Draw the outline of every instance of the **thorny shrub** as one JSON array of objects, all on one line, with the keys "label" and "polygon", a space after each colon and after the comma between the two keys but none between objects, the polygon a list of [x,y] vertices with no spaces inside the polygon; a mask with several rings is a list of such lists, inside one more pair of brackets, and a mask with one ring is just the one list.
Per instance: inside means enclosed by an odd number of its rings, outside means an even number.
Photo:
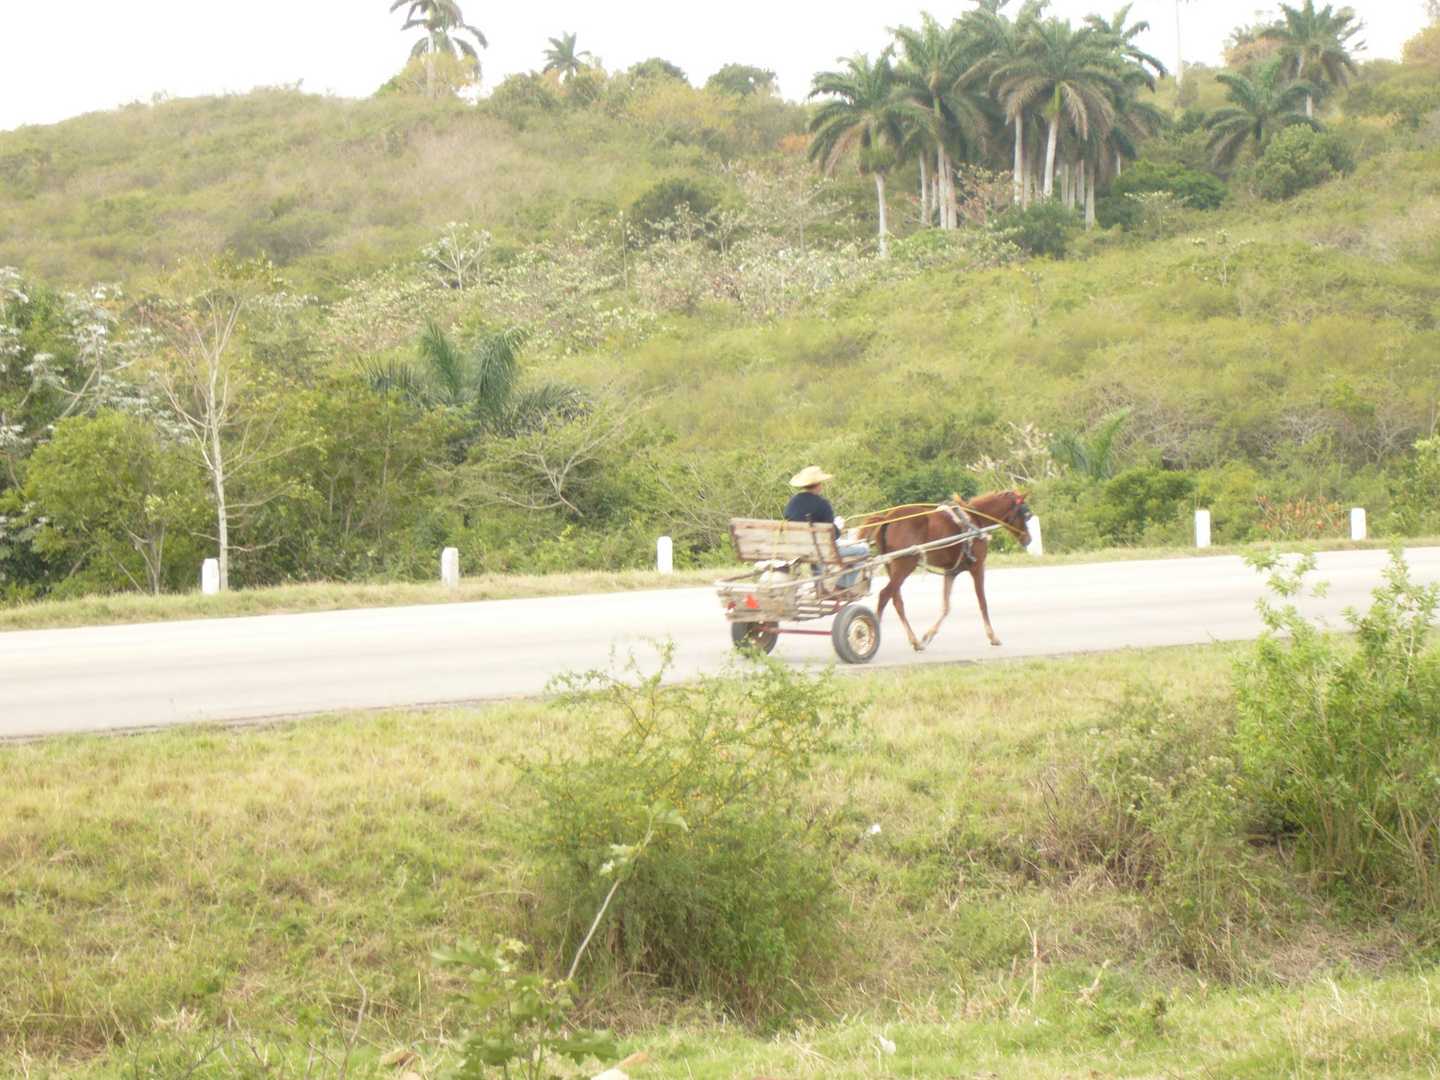
[{"label": "thorny shrub", "polygon": [[[1440,655],[1430,644],[1431,625],[1440,602],[1440,587],[1414,585],[1398,544],[1368,612],[1346,611],[1353,642],[1331,628],[1305,620],[1294,604],[1260,603],[1266,630],[1240,663],[1236,675],[1239,714],[1237,734],[1258,791],[1282,833],[1294,833],[1298,867],[1374,908],[1440,909]],[[1256,569],[1272,571],[1269,587],[1282,599],[1298,595],[1316,562],[1310,554],[1288,570],[1273,553],[1253,558]]]},{"label": "thorny shrub", "polygon": [[[619,895],[596,946],[609,955],[615,971],[643,973],[662,986],[704,997],[748,1020],[776,1016],[795,1006],[804,971],[831,963],[838,949],[838,923],[830,909],[839,809],[819,806],[809,798],[805,781],[819,758],[857,724],[860,708],[830,674],[814,678],[764,659],[752,675],[707,678],[674,688],[661,685],[674,649],[665,645],[656,672],[644,676],[633,659],[621,675],[593,671],[563,679],[563,705],[586,721],[572,752],[540,754],[523,763],[523,775],[544,803],[532,834],[537,852],[548,866],[555,906],[593,911],[598,871],[615,845],[641,833],[649,806],[662,802],[676,808],[689,830],[658,836]],[[565,919],[567,941],[585,930],[575,919]]]}]

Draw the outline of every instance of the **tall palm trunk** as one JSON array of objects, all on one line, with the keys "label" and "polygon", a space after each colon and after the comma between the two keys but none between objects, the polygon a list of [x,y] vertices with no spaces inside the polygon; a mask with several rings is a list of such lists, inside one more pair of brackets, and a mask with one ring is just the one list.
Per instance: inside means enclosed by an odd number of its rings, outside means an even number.
[{"label": "tall palm trunk", "polygon": [[922,227],[928,228],[931,224],[930,184],[925,153],[922,150],[918,155],[921,189],[921,209],[920,214]]},{"label": "tall palm trunk", "polygon": [[1096,222],[1095,211],[1095,192],[1098,167],[1086,169],[1082,161],[1082,175],[1085,179],[1085,220],[1087,229],[1091,228]]},{"label": "tall palm trunk", "polygon": [[1175,0],[1176,16],[1176,35],[1177,53],[1175,78],[1177,93],[1183,82],[1183,56],[1180,17],[1180,8],[1181,0]]},{"label": "tall palm trunk", "polygon": [[[427,99],[433,100],[435,96],[435,55],[436,45],[434,32],[432,28],[428,32],[429,48],[427,54]],[[222,571],[222,582],[223,580],[223,569]]]},{"label": "tall palm trunk", "polygon": [[1024,199],[1023,193],[1024,173],[1024,139],[1023,114],[1017,111],[1014,121],[1015,133],[1014,161],[1013,166],[1014,202],[1022,203]]},{"label": "tall palm trunk", "polygon": [[887,211],[885,189],[885,177],[883,172],[878,171],[874,173],[877,189],[878,211],[878,235],[879,251],[881,258],[888,258],[888,240]]},{"label": "tall palm trunk", "polygon": [[1043,189],[1043,197],[1048,200],[1053,196],[1055,168],[1055,162],[1058,140],[1059,118],[1058,114],[1050,120],[1045,163]]},{"label": "tall palm trunk", "polygon": [[1313,119],[1313,100],[1312,96],[1307,94],[1306,99],[1306,115],[1308,119]]}]

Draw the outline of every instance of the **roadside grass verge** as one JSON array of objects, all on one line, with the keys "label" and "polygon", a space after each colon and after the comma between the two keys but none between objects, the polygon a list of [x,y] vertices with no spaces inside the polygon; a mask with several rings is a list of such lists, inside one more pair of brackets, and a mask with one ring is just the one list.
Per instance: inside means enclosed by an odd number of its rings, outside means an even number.
[{"label": "roadside grass verge", "polygon": [[[683,588],[707,587],[724,575],[743,569],[742,566],[680,570],[667,576],[651,571],[583,571],[543,575],[486,574],[462,579],[457,588],[444,589],[437,583],[384,582],[370,583],[321,582],[252,589],[235,589],[213,597],[194,592],[156,596],[124,593],[0,606],[0,632],[373,608]],[[1261,545],[1231,545],[1206,548],[1118,548],[1032,557],[1022,551],[995,552],[988,561],[993,568],[1070,565],[1087,563],[1243,555]],[[1389,541],[1315,540],[1303,545],[1318,551],[1385,549]],[[1409,547],[1440,545],[1440,537],[1406,541]],[[1296,550],[1300,544],[1286,543],[1279,546]]]},{"label": "roadside grass verge", "polygon": [[[1055,843],[1084,841],[1056,828],[1054,802],[1117,702],[1140,687],[1205,716],[1225,713],[1231,645],[871,673],[847,683],[867,702],[867,730],[817,772],[814,798],[843,806],[856,829],[837,871],[848,953],[807,988],[812,1005],[765,1033],[741,1030],[707,1003],[679,998],[594,958],[581,982],[587,1020],[613,1024],[628,1046],[656,1055],[636,1078],[1024,1075],[1163,1076],[1223,1067],[1223,1075],[1433,1076],[1440,1022],[1429,988],[1439,976],[1419,928],[1345,920],[1260,844],[1249,869],[1275,885],[1199,964],[1163,925],[1150,898]],[[378,1059],[399,1045],[420,1053],[419,1074],[437,1076],[459,1023],[446,999],[454,985],[427,960],[434,946],[501,933],[535,942],[546,965],[558,963],[524,842],[534,799],[506,760],[535,746],[564,745],[579,721],[560,705],[521,701],[484,708],[341,716],[241,730],[202,726],[124,737],[72,737],[0,748],[0,1074],[95,1079],[181,1076],[218,1040],[222,1048],[194,1076],[240,1076],[237,1054],[268,1054],[272,1076],[304,1076],[307,1039],[338,1054],[364,994],[368,1004],[350,1076],[396,1075]],[[897,1043],[894,1057],[880,1049],[877,1033]]]}]

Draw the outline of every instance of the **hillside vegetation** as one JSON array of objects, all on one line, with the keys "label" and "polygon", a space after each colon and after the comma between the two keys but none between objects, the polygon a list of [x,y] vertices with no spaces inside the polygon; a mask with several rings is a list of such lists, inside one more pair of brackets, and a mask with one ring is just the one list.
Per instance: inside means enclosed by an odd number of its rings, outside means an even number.
[{"label": "hillside vegetation", "polygon": [[[1435,66],[1422,31],[1402,63],[1291,71],[1284,26],[1239,28],[1227,69],[1189,68],[1180,90],[1129,44],[1124,20],[1073,27],[1026,9],[1012,20],[975,17],[901,33],[897,53],[816,76],[822,109],[780,102],[754,68],[697,90],[662,60],[609,74],[592,67],[509,78],[477,106],[392,92],[352,102],[278,89],[216,99],[159,102],[0,135],[0,296],[0,590],[13,599],[192,589],[201,557],[220,547],[226,584],[431,577],[438,548],[458,545],[466,572],[602,571],[646,565],[658,533],[674,535],[682,567],[725,561],[728,516],[777,513],[798,464],[822,462],[842,514],[992,487],[1028,488],[1055,551],[1184,543],[1192,508],[1210,507],[1219,543],[1340,536],[1348,506],[1366,506],[1379,533],[1418,536],[1440,527],[1440,311]],[[1117,118],[1092,138],[1076,119],[1052,126],[1030,93],[1061,44]],[[956,64],[951,47],[993,73],[932,102],[943,122],[914,121],[926,64]],[[207,364],[229,379],[230,401],[207,397]],[[1013,71],[995,59],[1014,38]],[[221,341],[216,312],[236,321]]]}]

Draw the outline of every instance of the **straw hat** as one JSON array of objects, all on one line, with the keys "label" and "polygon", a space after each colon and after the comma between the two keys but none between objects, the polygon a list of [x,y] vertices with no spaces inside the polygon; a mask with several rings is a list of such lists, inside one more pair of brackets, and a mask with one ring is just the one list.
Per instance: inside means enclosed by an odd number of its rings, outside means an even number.
[{"label": "straw hat", "polygon": [[804,468],[789,481],[790,487],[803,488],[833,479],[832,475],[824,472],[817,466],[811,465]]}]

